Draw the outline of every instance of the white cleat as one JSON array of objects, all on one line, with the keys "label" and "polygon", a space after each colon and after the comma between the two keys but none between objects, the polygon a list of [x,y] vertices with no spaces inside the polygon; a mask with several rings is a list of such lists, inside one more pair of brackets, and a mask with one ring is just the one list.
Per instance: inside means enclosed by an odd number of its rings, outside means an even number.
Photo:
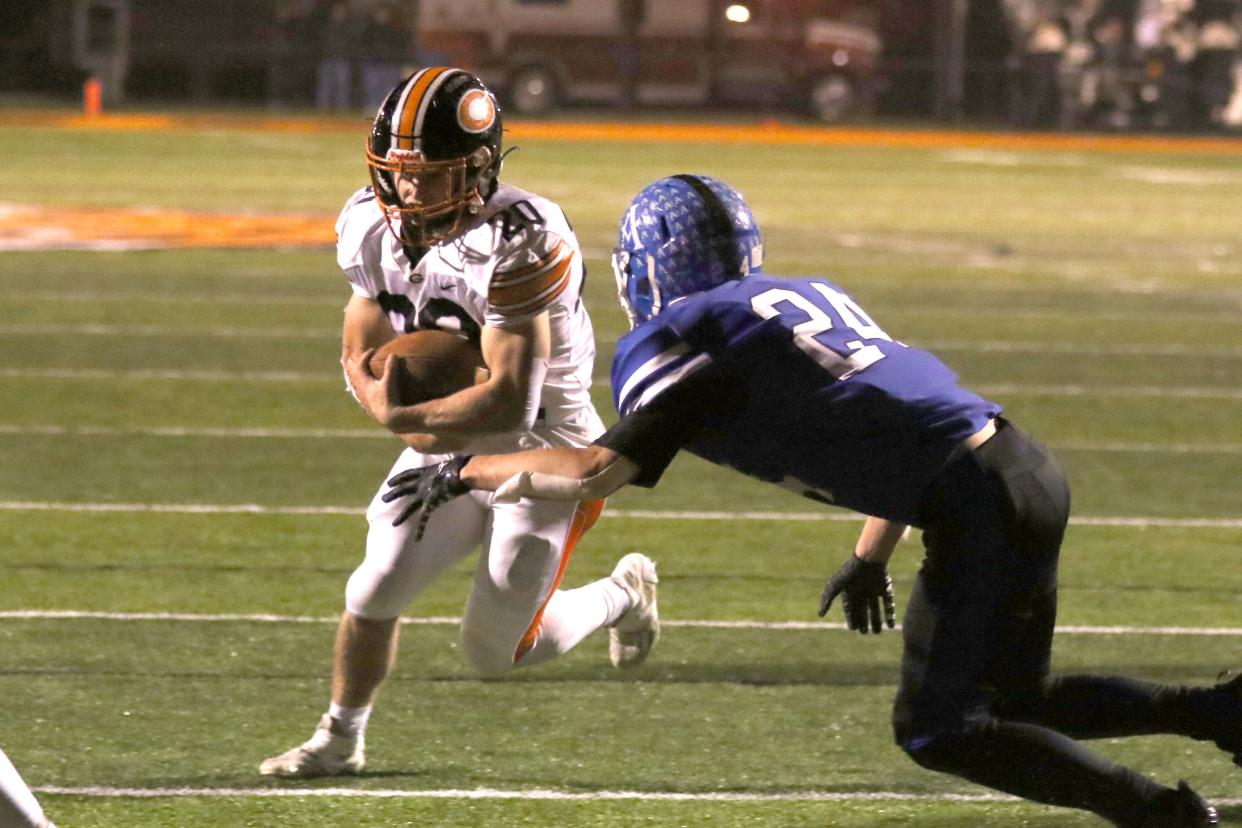
[{"label": "white cleat", "polygon": [[326,713],[320,721],[312,737],[301,745],[279,755],[265,759],[259,767],[261,775],[287,778],[309,778],[360,773],[365,764],[364,749],[364,736],[350,737],[331,732],[332,720]]},{"label": "white cleat", "polygon": [[655,563],[648,557],[640,553],[630,553],[620,558],[610,577],[630,595],[632,605],[610,629],[610,658],[613,665],[624,670],[643,664],[659,637],[660,629],[657,605],[657,591],[658,579]]}]

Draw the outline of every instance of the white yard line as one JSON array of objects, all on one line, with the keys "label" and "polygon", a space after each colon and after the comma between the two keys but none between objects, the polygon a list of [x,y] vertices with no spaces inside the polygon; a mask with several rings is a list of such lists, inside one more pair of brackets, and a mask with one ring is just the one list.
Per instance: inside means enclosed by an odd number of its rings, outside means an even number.
[{"label": "white yard line", "polygon": [[976,341],[962,340],[944,341],[930,340],[906,343],[935,352],[940,351],[994,353],[1067,354],[1083,356],[1097,355],[1114,356],[1183,356],[1233,358],[1242,357],[1242,347],[1228,346],[1219,347],[1182,344],[1149,345],[1145,344],[1109,344],[1007,340],[986,340]]},{"label": "white yard line", "polygon": [[[988,803],[1023,803],[1021,799],[1001,794],[973,793],[849,792],[791,791],[778,793],[744,792],[610,791],[562,791],[542,788],[501,790],[492,788],[403,790],[395,789],[323,788],[146,788],[38,786],[33,789],[38,794],[104,798],[320,798],[476,800],[610,801],[621,800],[695,802],[881,802],[886,801]],[[1242,799],[1213,799],[1213,804],[1226,807],[1242,804]]]},{"label": "white yard line", "polygon": [[76,379],[114,381],[121,380],[199,381],[210,382],[320,382],[331,379],[343,385],[340,370],[334,366],[319,372],[280,371],[228,371],[206,370],[156,369],[120,370],[110,369],[40,369],[8,368],[0,369],[0,378],[31,379]]},{"label": "white yard line", "polygon": [[[0,293],[0,301],[21,301],[54,304],[120,304],[144,302],[166,304],[184,303],[198,305],[222,304],[227,305],[273,305],[282,307],[297,306],[331,307],[344,306],[348,298],[346,284],[341,282],[342,291],[338,294],[320,296],[260,293],[251,294],[239,293],[198,294],[188,293],[164,293],[133,291],[105,291],[75,290],[71,292],[49,291],[17,291]],[[256,280],[264,279],[263,275],[254,275]]]},{"label": "white yard line", "polygon": [[[136,370],[100,369],[0,368],[0,378],[45,380],[50,379],[199,381],[214,382],[306,382],[341,381],[339,370],[334,366],[318,372],[278,371],[241,371],[158,369]],[[1187,398],[1226,400],[1242,400],[1242,388],[1197,386],[1118,386],[1066,384],[1062,385],[982,384],[971,389],[984,395],[1031,396],[1107,397],[1114,396],[1128,397]]]},{"label": "white yard line", "polygon": [[[236,326],[184,327],[84,323],[76,324],[0,324],[0,336],[57,336],[172,337],[288,339],[321,339],[334,340],[341,334],[337,328],[240,327]],[[996,353],[1066,354],[1120,356],[1182,356],[1232,358],[1242,357],[1242,347],[1183,344],[1121,344],[992,340],[930,340],[911,344],[933,351]]]},{"label": "white yard line", "polygon": [[131,338],[138,337],[202,337],[228,339],[236,338],[291,339],[337,339],[340,335],[340,328],[289,328],[224,326],[202,327],[141,326],[100,324],[53,324],[35,325],[9,324],[0,326],[0,336],[110,336]]},{"label": "white yard line", "polygon": [[1215,399],[1220,400],[1242,400],[1242,388],[1191,386],[1116,386],[1061,384],[1002,384],[973,385],[971,389],[986,396],[1054,396],[1087,397],[1102,396]]},{"label": "white yard line", "polygon": [[[276,515],[340,515],[362,517],[365,513],[364,506],[276,506],[257,504],[133,503],[95,503],[40,501],[0,501],[0,511],[46,511],[104,513],[235,514]],[[633,510],[605,509],[603,516],[618,519],[730,521],[859,522],[863,517],[849,512],[826,510],[813,512],[761,511],[726,512],[703,510]],[[1242,518],[1174,518],[1150,516],[1080,516],[1070,518],[1071,525],[1146,528],[1179,528],[1234,529],[1242,528]]]},{"label": "white yard line", "polygon": [[[84,425],[80,426],[0,424],[0,435],[94,436],[111,437],[161,437],[176,438],[193,437],[251,439],[358,439],[391,440],[391,435],[381,429],[268,428],[262,427],[189,427],[185,426],[117,427]],[[1108,441],[1064,441],[1051,443],[1056,447],[1068,450],[1122,453],[1219,454],[1242,454],[1242,443],[1164,443]]]},{"label": "white yard line", "polygon": [[253,439],[374,439],[390,441],[394,439],[391,433],[379,428],[361,429],[319,429],[186,427],[179,426],[122,428],[99,426],[22,425],[0,424],[0,434],[22,435],[127,437],[131,436],[180,438],[194,437]]},{"label": "white yard line", "polygon": [[[340,619],[336,616],[299,616],[263,613],[242,614],[228,613],[117,612],[78,610],[40,610],[0,610],[0,620],[72,620],[143,621],[207,623],[336,624]],[[1242,627],[1125,626],[1065,625],[1055,628],[1059,635],[1120,635],[1215,637],[1242,637]],[[661,618],[661,624],[669,627],[736,630],[802,631],[846,630],[845,624],[832,622],[678,619]],[[402,617],[401,624],[420,626],[458,626],[462,618],[444,616]]]}]

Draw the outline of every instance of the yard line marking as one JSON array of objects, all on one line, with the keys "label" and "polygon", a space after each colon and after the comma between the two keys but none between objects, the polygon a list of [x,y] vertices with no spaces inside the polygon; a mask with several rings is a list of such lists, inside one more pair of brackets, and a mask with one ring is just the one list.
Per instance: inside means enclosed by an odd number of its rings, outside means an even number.
[{"label": "yard line marking", "polygon": [[[179,380],[217,382],[318,382],[330,379],[340,380],[338,371],[326,369],[320,372],[278,371],[230,371],[208,370],[150,369],[127,370],[93,369],[20,368],[0,368],[0,378],[116,380],[139,379]],[[1032,396],[1111,396],[1167,398],[1171,397],[1225,400],[1242,400],[1242,389],[1231,387],[1181,386],[1110,386],[1070,384],[1062,385],[985,384],[973,387],[976,392],[987,395]]]},{"label": "yard line marking", "polygon": [[225,382],[318,382],[330,378],[341,382],[339,371],[326,370],[321,373],[290,371],[227,371],[205,370],[155,369],[119,370],[99,369],[29,369],[8,368],[0,370],[0,378],[39,378],[105,380],[151,380]]},{"label": "yard line marking", "polygon": [[[166,798],[176,797],[231,798],[288,798],[325,797],[391,799],[539,800],[558,801],[588,801],[621,800],[710,802],[860,802],[893,801],[982,803],[1003,802],[1023,803],[1042,808],[1037,803],[1004,794],[971,793],[849,792],[794,791],[778,793],[643,791],[565,791],[538,788],[501,790],[488,788],[403,790],[397,789],[321,788],[146,788],[39,786],[33,789],[38,794],[92,797]],[[1242,799],[1212,799],[1213,804],[1229,807],[1242,803]]]},{"label": "yard line marking", "polygon": [[[135,326],[93,323],[77,324],[14,324],[0,325],[0,336],[55,336],[62,335],[85,336],[178,337],[285,339],[335,339],[341,334],[338,328],[289,328],[216,326],[193,328],[146,325]],[[1185,356],[1231,358],[1242,357],[1242,346],[1200,346],[1188,344],[1108,344],[995,340],[974,341],[962,340],[914,342],[915,346],[935,351],[993,353],[1047,353],[1116,356]],[[1013,315],[1000,311],[998,315]]]},{"label": "yard line marking", "polygon": [[[101,513],[242,514],[269,515],[342,515],[360,517],[366,513],[364,506],[275,506],[258,504],[90,503],[43,501],[0,501],[0,511],[49,511]],[[838,522],[862,522],[863,516],[842,511],[793,512],[775,511],[734,512],[686,510],[632,510],[606,509],[602,516],[620,519],[662,520],[749,521]],[[1242,529],[1242,518],[1179,518],[1136,516],[1082,516],[1070,518],[1070,525],[1102,527]]]},{"label": "yard line marking", "polygon": [[[392,434],[379,428],[363,429],[237,427],[233,428],[219,427],[160,426],[141,427],[76,426],[29,424],[0,424],[0,435],[97,436],[113,437],[128,436],[181,438],[186,437],[234,438],[245,439],[362,439],[391,440]],[[1067,450],[1125,453],[1219,454],[1242,454],[1242,443],[1175,443],[1171,444],[1115,441],[1100,442],[1090,441],[1051,442],[1054,447]]]},{"label": "yard line marking", "polygon": [[1242,389],[1221,387],[1171,386],[1103,386],[1070,384],[1060,385],[985,384],[974,387],[977,392],[988,395],[1039,396],[1089,396],[1164,397],[1233,400],[1242,400]]},{"label": "yard line marking", "polygon": [[[71,303],[124,303],[135,302],[208,304],[277,305],[282,307],[293,306],[335,306],[344,304],[344,296],[336,294],[322,297],[301,295],[297,296],[229,293],[175,293],[171,294],[135,291],[117,292],[77,290],[71,292],[47,291],[20,291],[0,293],[0,300],[41,302],[58,304]],[[256,279],[266,278],[261,274],[253,274]]]},{"label": "yard line marking", "polygon": [[254,338],[281,339],[333,339],[340,336],[339,328],[302,329],[290,328],[219,326],[201,328],[191,328],[141,325],[135,326],[87,323],[78,325],[49,324],[45,325],[0,325],[0,335],[43,336],[71,335],[82,336],[169,337]]},{"label": "yard line marking", "polygon": [[1051,443],[1055,447],[1065,450],[1128,453],[1218,454],[1242,454],[1242,443],[1195,444],[1174,443],[1170,444],[1121,442],[1117,441],[1100,442],[1086,441],[1065,441]]},{"label": "yard line marking", "polygon": [[[0,610],[0,620],[99,620],[122,621],[172,621],[202,623],[247,623],[334,624],[339,622],[339,616],[293,616],[267,613],[245,614],[214,613],[122,612],[75,610]],[[1127,635],[1237,637],[1242,636],[1242,627],[1121,626],[1065,625],[1055,627],[1058,635]],[[770,631],[796,631],[847,630],[846,624],[829,622],[681,619],[660,619],[665,626],[693,629],[759,630]],[[401,625],[426,626],[456,626],[461,624],[461,617],[439,616],[401,617]],[[901,630],[900,624],[894,629]]]},{"label": "yard line marking", "polygon": [[[131,302],[242,305],[261,305],[335,307],[343,305],[342,296],[337,294],[318,296],[278,296],[238,293],[159,293],[138,291],[118,292],[80,290],[71,292],[18,290],[10,292],[0,290],[0,301],[23,301],[53,303],[126,303]],[[1236,318],[1233,312],[1215,310],[1173,313],[1137,309],[1131,312],[1114,310],[1099,312],[1074,308],[1058,309],[1020,308],[1006,306],[977,308],[967,311],[951,308],[938,309],[938,316],[957,315],[977,317],[981,313],[1011,317],[1061,319],[1076,315],[1089,315],[1095,321],[1126,321],[1183,319],[1221,321]],[[1118,292],[1140,295],[1159,293],[1163,297],[1200,299],[1206,295],[1218,296],[1223,304],[1242,303],[1242,291],[1214,290],[1195,291],[1170,289],[1146,283],[1131,285],[1111,281],[1101,285],[1071,284],[1061,285],[1062,291],[1089,295],[1106,294],[1113,298]],[[985,292],[999,294],[1026,293],[1030,290],[1024,285],[989,281],[969,286],[970,293]],[[583,248],[583,256],[589,259],[608,260],[612,255],[610,250]],[[885,315],[916,313],[901,307],[889,307]],[[269,278],[262,274],[252,274],[257,279]],[[877,296],[887,289],[876,289]],[[880,240],[876,246],[884,246]]]},{"label": "yard line marking", "polygon": [[1050,353],[1086,355],[1127,356],[1175,356],[1242,357],[1242,346],[1202,347],[1186,344],[1147,345],[1143,344],[1102,344],[1062,342],[1050,343],[1031,341],[987,340],[983,341],[932,341],[912,342],[916,347],[937,351],[998,353]]},{"label": "yard line marking", "polygon": [[180,426],[124,428],[96,426],[26,425],[0,424],[0,434],[16,435],[27,434],[58,436],[122,436],[244,438],[333,439],[372,439],[393,440],[393,435],[385,429],[326,429],[318,428],[302,429],[253,427],[247,428],[187,427]]}]

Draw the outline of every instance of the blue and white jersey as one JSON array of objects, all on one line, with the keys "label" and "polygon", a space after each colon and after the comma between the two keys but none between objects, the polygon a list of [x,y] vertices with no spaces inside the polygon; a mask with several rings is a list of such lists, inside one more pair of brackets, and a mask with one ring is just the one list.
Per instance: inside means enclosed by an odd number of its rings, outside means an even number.
[{"label": "blue and white jersey", "polygon": [[820,278],[786,279],[753,275],[683,299],[620,339],[612,368],[613,397],[623,420],[598,441],[635,461],[641,469],[636,484],[653,486],[679,448],[758,479],[790,487],[809,497],[903,523],[918,524],[918,505],[927,486],[965,440],[1002,411],[1000,406],[961,388],[954,373],[930,353],[896,342],[839,286]]}]

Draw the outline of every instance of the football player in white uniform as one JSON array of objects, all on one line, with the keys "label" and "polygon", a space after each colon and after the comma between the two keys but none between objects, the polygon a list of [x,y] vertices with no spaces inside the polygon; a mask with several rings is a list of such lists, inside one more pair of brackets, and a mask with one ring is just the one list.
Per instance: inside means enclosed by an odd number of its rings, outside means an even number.
[{"label": "football player in white uniform", "polygon": [[[384,390],[366,365],[374,348],[402,333],[430,327],[455,331],[478,342],[490,375],[484,382],[416,407],[419,423],[398,435],[408,444],[387,476],[443,460],[457,453],[588,446],[604,429],[588,395],[594,358],[593,329],[580,295],[585,271],[577,240],[560,207],[546,199],[500,182],[501,120],[494,96],[477,78],[459,68],[435,67],[421,70],[397,85],[379,109],[366,148],[373,185],[351,195],[338,220],[338,261],[353,290],[344,315],[342,361],[351,393],[373,417]],[[335,643],[331,705],[308,742],[261,762],[261,774],[300,778],[358,772],[364,764],[364,733],[372,702],[395,657],[399,614],[437,575],[483,546],[461,627],[462,650],[476,671],[489,676],[556,657],[600,627],[609,627],[611,660],[620,668],[644,660],[658,633],[655,564],[639,552],[624,556],[609,577],[566,591],[559,587],[574,546],[602,512],[603,501],[568,503],[523,499],[501,503],[490,492],[456,500],[435,513],[426,526],[392,526],[398,505],[383,502],[383,484],[369,507],[365,559],[349,579]]]},{"label": "football player in white uniform", "polygon": [[39,803],[5,753],[0,750],[0,828],[56,828],[45,815]]}]

